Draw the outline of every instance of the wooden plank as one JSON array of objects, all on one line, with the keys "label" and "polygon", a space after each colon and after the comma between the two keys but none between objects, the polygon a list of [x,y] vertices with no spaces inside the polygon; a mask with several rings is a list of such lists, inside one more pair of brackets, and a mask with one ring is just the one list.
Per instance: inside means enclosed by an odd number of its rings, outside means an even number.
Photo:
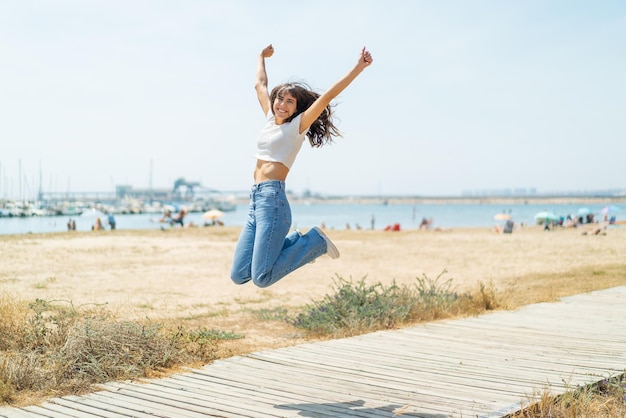
[{"label": "wooden plank", "polygon": [[[428,338],[428,341],[422,341],[420,345],[426,347],[444,344],[444,346],[459,345],[474,349],[493,349],[520,346],[526,350],[541,351],[545,347],[567,349],[576,352],[601,352],[600,347],[604,346],[617,352],[624,340],[619,340],[619,333],[611,339],[604,340],[599,346],[598,339],[603,337],[591,336],[583,336],[579,335],[575,338],[551,336],[538,336],[527,333],[524,338],[508,333],[504,330],[498,329],[484,330],[467,328],[464,336],[456,334],[456,330],[451,330],[443,326],[436,329],[431,329],[427,331],[411,332],[385,337],[385,340],[390,339],[397,341],[398,347],[393,347],[398,349],[402,348],[415,347],[415,343],[410,341],[420,337]],[[381,344],[371,346],[388,349]],[[613,328],[606,332],[614,332]],[[435,333],[436,337],[429,335]],[[485,339],[490,340],[485,343]]]},{"label": "wooden plank", "polygon": [[100,402],[94,401],[87,397],[69,396],[68,397],[53,399],[50,402],[78,410],[90,414],[86,416],[94,416],[108,418],[124,417],[143,418],[154,418],[154,414],[148,414],[136,411],[131,411],[117,407],[114,405],[110,405]]},{"label": "wooden plank", "polygon": [[[507,362],[506,367],[515,367],[515,362],[522,362],[525,367],[534,364],[540,369],[550,370],[550,362],[545,361],[549,348],[544,345],[541,349],[534,348],[524,349],[521,353],[518,346],[507,347],[501,346],[482,351],[476,349],[471,343],[466,346],[458,346],[454,344],[434,350],[430,347],[424,352],[419,352],[411,347],[407,347],[398,352],[368,344],[344,344],[340,346],[326,348],[319,351],[331,356],[335,353],[342,353],[348,356],[357,356],[366,360],[375,360],[380,364],[387,362],[401,364],[405,363],[412,364],[428,358],[437,363],[436,367],[440,369],[443,363],[442,354],[450,358],[455,362],[445,362],[456,369],[461,362],[464,367],[477,363],[484,363],[488,366],[504,358]],[[568,361],[577,366],[583,367],[587,364],[591,364],[591,368],[596,369],[600,367],[607,368],[621,367],[626,359],[626,354],[616,352],[607,357],[602,353],[583,351],[567,350],[568,347],[561,347],[557,352],[565,365]],[[584,358],[584,364],[579,360]],[[482,368],[485,364],[479,364]],[[493,376],[499,378],[498,374]],[[458,355],[462,352],[463,356]]]},{"label": "wooden plank", "polygon": [[[151,417],[158,416],[171,416],[179,418],[195,418],[206,417],[208,414],[197,412],[187,411],[167,405],[160,404],[156,405],[152,402],[147,402],[140,399],[136,399],[122,396],[118,396],[116,392],[101,391],[81,398],[83,402],[96,405],[101,405],[114,412],[119,412],[123,414],[129,414],[134,417],[142,417],[147,415]],[[155,415],[155,410],[160,413]]]},{"label": "wooden plank", "polygon": [[183,393],[176,393],[171,396],[167,396],[162,392],[149,385],[127,384],[113,382],[105,385],[110,388],[117,390],[118,394],[123,394],[127,396],[152,402],[156,405],[168,405],[177,407],[184,411],[187,410],[198,412],[204,412],[208,415],[212,414],[216,416],[250,417],[254,411],[249,411],[244,408],[232,408],[218,403],[219,399],[216,397],[210,397],[201,399],[197,398],[192,398]]},{"label": "wooden plank", "polygon": [[[335,370],[335,373],[329,373],[321,375],[308,374],[304,383],[293,379],[284,384],[285,379],[269,381],[263,377],[268,371],[261,367],[256,372],[246,369],[246,375],[254,382],[257,378],[264,383],[264,390],[270,383],[279,390],[288,391],[299,391],[303,393],[308,393],[314,388],[321,388],[333,396],[358,396],[362,398],[367,398],[366,393],[371,393],[376,397],[387,388],[392,394],[385,393],[385,399],[393,399],[393,395],[402,394],[402,400],[412,399],[429,392],[432,398],[438,395],[433,387],[439,382],[427,381],[422,382],[423,387],[409,386],[403,383],[401,388],[397,383],[378,379],[367,379],[361,376],[357,377],[342,370]],[[285,366],[287,371],[299,375],[305,374],[304,368],[299,365],[295,367]],[[441,402],[445,405],[455,404],[459,397],[459,392]],[[342,386],[333,387],[333,382],[338,379],[342,379]],[[359,392],[360,385],[364,385],[366,392]],[[209,370],[212,375],[216,375],[216,370]],[[448,384],[444,394],[451,390]],[[276,363],[271,369],[278,369]],[[256,366],[257,362],[253,362],[250,366]]]},{"label": "wooden plank", "polygon": [[[421,389],[436,389],[440,384],[442,389],[452,384],[468,385],[470,382],[452,373],[446,376],[445,382],[438,382],[434,379],[432,374],[422,372],[418,370],[412,370],[408,371],[404,368],[396,366],[383,368],[381,362],[374,365],[361,363],[357,359],[350,362],[339,359],[332,359],[328,357],[320,357],[314,358],[309,356],[301,361],[268,357],[263,359],[272,363],[272,367],[276,367],[280,364],[295,368],[301,371],[306,369],[314,375],[322,377],[336,378],[340,375],[343,376],[343,384],[349,384],[354,380],[365,383],[372,387],[376,387],[380,390],[385,387],[399,391],[408,391]],[[493,385],[494,390],[501,391],[503,385]],[[462,389],[454,395],[457,397],[463,393]]]},{"label": "wooden plank", "polygon": [[[599,335],[603,335],[606,331],[620,330],[620,321],[616,321],[611,324],[605,323],[602,325],[597,324],[597,317],[596,322],[589,324],[585,327],[578,326],[578,323],[570,323],[563,321],[557,321],[547,328],[546,324],[540,325],[530,325],[527,318],[525,326],[513,326],[507,318],[501,319],[496,322],[495,319],[490,321],[486,319],[479,321],[474,321],[469,319],[461,323],[453,321],[441,321],[427,324],[422,327],[414,327],[403,330],[401,333],[429,332],[441,330],[448,330],[449,334],[458,338],[471,337],[474,332],[486,332],[490,329],[504,331],[507,335],[516,340],[520,340],[525,337],[529,338],[550,339],[555,337],[554,330],[558,331],[557,335],[566,340],[573,339],[584,339]],[[606,335],[607,341],[618,342],[621,340],[612,335]]]},{"label": "wooden plank", "polygon": [[64,414],[50,410],[41,406],[27,406],[22,408],[24,411],[31,412],[33,417],[61,418],[68,418],[69,415]]},{"label": "wooden plank", "polygon": [[0,418],[33,418],[37,416],[33,413],[31,413],[14,407],[5,407],[0,409]]},{"label": "wooden plank", "polygon": [[[476,403],[475,397],[478,392],[485,389],[477,389],[476,385],[472,385],[471,379],[465,384],[460,385],[447,382],[424,379],[420,382],[410,384],[405,388],[392,387],[394,383],[390,383],[384,380],[380,380],[375,383],[379,386],[370,386],[363,389],[358,387],[354,384],[348,384],[349,394],[365,399],[371,397],[375,398],[381,396],[381,387],[391,387],[390,393],[385,393],[385,399],[400,403],[411,400],[416,400],[427,401],[441,410],[440,406],[462,405],[468,403]],[[503,391],[494,391],[490,396],[502,396]]]},{"label": "wooden plank", "polygon": [[[69,417],[74,418],[90,418],[94,417],[94,415],[69,407],[56,403],[58,400],[55,399],[44,403],[39,406],[47,411],[45,412],[55,414],[51,416],[59,416],[67,418]],[[95,416],[100,416],[99,414]]]},{"label": "wooden plank", "polygon": [[[184,376],[176,376],[176,381],[180,381],[184,382],[186,387],[193,388],[192,390],[201,393],[208,388],[213,392],[219,392],[225,397],[230,397],[238,402],[245,400],[255,405],[261,404],[272,408],[272,412],[276,414],[281,414],[277,406],[287,403],[300,403],[307,402],[312,405],[303,409],[309,413],[321,413],[318,407],[314,406],[318,403],[330,401],[327,391],[325,398],[317,398],[314,393],[308,392],[305,396],[297,397],[282,391],[272,391],[267,386],[263,386],[261,391],[257,385],[254,389],[241,390],[244,385],[244,381],[238,381],[235,386],[225,386],[214,384],[208,384],[207,380]],[[337,408],[325,407],[324,412],[335,409],[335,413],[348,417],[359,416],[349,412]],[[357,402],[342,402],[347,405],[359,406]],[[374,414],[373,417],[379,416],[388,418],[389,414]],[[169,382],[159,382],[159,384],[166,384]]]},{"label": "wooden plank", "polygon": [[[288,402],[320,402],[332,400],[332,396],[329,396],[328,391],[322,393],[312,390],[303,395],[302,393],[294,393],[292,385],[292,393],[282,390],[274,390],[270,387],[264,381],[262,386],[254,385],[254,379],[250,379],[251,375],[247,374],[242,379],[232,382],[232,385],[219,384],[206,378],[208,376],[175,376],[174,380],[183,382],[187,386],[200,390],[210,385],[212,391],[219,392],[225,396],[230,395],[234,395],[238,398],[243,397],[248,398],[252,398],[257,402],[261,402],[273,407],[277,404]],[[259,391],[259,387],[262,387],[262,391]],[[345,415],[350,417],[350,414]]]},{"label": "wooden plank", "polygon": [[[299,416],[296,411],[304,411],[308,414],[313,413],[323,414],[320,416],[328,416],[327,413],[328,407],[333,407],[333,405],[324,405],[317,401],[312,403],[306,402],[301,403],[299,409],[293,411],[292,415],[286,415],[286,410],[293,409],[284,404],[273,405],[271,410],[258,413],[250,412],[246,412],[246,416],[257,416],[261,417],[274,416],[278,416],[282,417],[287,416]],[[370,408],[370,412],[367,413],[367,416],[375,416]],[[335,411],[342,415],[350,416],[348,414],[344,414],[344,411]],[[226,412],[224,416],[233,416],[231,412]],[[142,385],[141,387],[142,392],[147,389]],[[381,416],[387,416],[391,415],[388,413]],[[349,403],[342,402],[342,404],[348,405]],[[356,416],[364,416],[362,413]],[[171,396],[166,399],[171,399]],[[259,406],[257,403],[257,409]]]},{"label": "wooden plank", "polygon": [[[529,337],[524,341],[516,341],[513,335],[510,339],[511,345],[507,341],[507,335],[496,336],[505,333],[495,329],[492,333],[479,334],[479,330],[472,330],[472,334],[464,337],[447,333],[447,329],[443,327],[436,328],[406,330],[401,334],[385,336],[385,343],[399,349],[406,349],[412,347],[406,340],[406,335],[422,339],[420,347],[429,348],[434,346],[436,341],[449,346],[455,350],[459,350],[452,345],[464,345],[468,348],[479,347],[487,349],[506,347],[510,345],[515,346],[519,344],[519,347],[512,347],[521,353],[544,351],[546,347],[564,349],[584,352],[593,347],[593,352],[600,353],[607,348],[612,349],[616,354],[620,354],[619,349],[624,340],[613,342],[607,340],[599,344],[597,337],[587,344],[587,339],[579,337],[575,339],[557,338],[550,340],[546,338],[540,339]],[[485,343],[481,343],[480,339],[490,339],[492,345]],[[394,344],[389,344],[389,340],[393,340]],[[521,346],[525,350],[518,350]]]},{"label": "wooden plank", "polygon": [[[268,373],[262,369],[257,372],[252,371],[246,367],[245,372],[249,382],[255,383],[259,379],[265,392],[270,386],[276,390],[293,393],[306,393],[309,397],[312,390],[321,387],[327,393],[326,397],[339,396],[363,396],[363,394],[354,389],[362,383],[351,376],[344,381],[343,387],[339,388],[333,387],[331,383],[339,377],[335,375],[326,376],[319,379],[305,377],[307,383],[302,383],[297,379],[263,379],[262,373]],[[201,373],[213,376],[221,376],[226,379],[232,376],[231,372],[227,370],[221,370],[209,369],[211,370],[201,371]],[[300,376],[303,370],[299,368],[286,368],[286,372],[290,372],[295,376]],[[237,371],[242,371],[243,367],[238,367]],[[381,388],[375,388],[377,392],[381,392]],[[371,392],[372,387],[368,386]],[[385,397],[387,400],[387,394],[385,393]],[[256,365],[256,362],[251,363]]]},{"label": "wooden plank", "polygon": [[[279,392],[289,393],[291,397],[299,397],[304,400],[311,401],[323,400],[332,401],[339,401],[359,397],[359,399],[367,401],[369,400],[374,401],[383,397],[387,400],[393,401],[393,393],[390,389],[385,390],[369,386],[357,381],[345,381],[343,386],[333,386],[334,377],[330,376],[323,378],[318,378],[306,376],[304,381],[303,379],[285,381],[285,379],[268,382],[269,381],[263,381],[263,391],[270,389]],[[376,392],[376,396],[370,398],[366,396],[368,392],[361,390],[364,386],[369,389],[369,393]],[[249,372],[245,374],[251,377],[250,381],[254,384],[258,377]],[[211,371],[211,375],[215,376],[215,372]],[[297,370],[298,375],[301,370]],[[406,401],[406,396],[402,399]],[[290,370],[295,371],[292,367]]]},{"label": "wooden plank", "polygon": [[192,402],[205,401],[209,403],[212,407],[222,409],[226,411],[234,409],[241,411],[251,417],[256,416],[260,417],[269,416],[278,412],[272,406],[262,402],[261,403],[257,393],[251,392],[246,394],[246,396],[233,396],[234,392],[230,390],[222,390],[218,385],[205,385],[201,388],[188,384],[180,377],[176,379],[171,378],[160,380],[152,384],[151,388],[159,392],[161,396],[172,399],[185,400]]},{"label": "wooden plank", "polygon": [[[374,354],[370,355],[362,355],[356,360],[371,364],[375,363],[377,367],[385,368],[391,373],[404,380],[410,380],[424,374],[430,376],[430,381],[434,377],[440,377],[448,383],[458,379],[464,379],[463,374],[469,374],[469,379],[474,380],[478,378],[494,382],[497,390],[502,390],[502,384],[508,380],[501,375],[494,374],[490,371],[494,368],[493,364],[489,365],[481,364],[473,366],[464,362],[457,362],[449,367],[445,368],[440,363],[436,363],[436,358],[431,362],[418,364],[416,363],[399,363],[392,359],[388,359],[384,357],[378,357]],[[504,371],[510,373],[510,361]],[[519,367],[527,368],[529,364],[521,364]],[[546,376],[543,370],[540,376]],[[315,359],[309,358],[312,362]],[[516,379],[516,383],[521,382]]]},{"label": "wooden plank", "polygon": [[[368,371],[359,361],[366,363],[368,368],[375,369],[386,367],[390,370],[382,373],[384,375],[390,371],[394,374],[398,375],[401,380],[410,379],[412,375],[421,373],[424,369],[428,369],[428,372],[435,375],[440,374],[456,374],[463,368],[468,369],[470,366],[466,364],[461,365],[457,362],[451,366],[448,373],[442,369],[441,364],[434,363],[438,360],[434,354],[432,364],[426,364],[414,362],[408,363],[401,363],[394,360],[396,359],[387,360],[382,356],[377,359],[372,356],[362,356],[352,360],[348,359],[332,360],[332,356],[324,353],[317,353],[317,356],[313,356],[309,353],[305,356],[301,356],[291,361],[301,363],[301,367],[307,367],[309,363],[314,367],[334,361],[336,367],[341,366],[344,371],[353,369],[354,367]],[[276,358],[272,351],[267,353],[261,353],[258,358]],[[483,373],[484,365],[475,366],[474,373]],[[410,371],[407,376],[402,375],[404,369]],[[500,379],[499,376],[491,376],[492,379]],[[282,360],[287,361],[291,360],[283,356]],[[490,376],[485,374],[484,378],[489,378]]]},{"label": "wooden plank", "polygon": [[[321,388],[317,386],[311,381],[304,383],[300,375],[300,371],[292,368],[285,369],[285,374],[276,373],[276,369],[269,372],[265,370],[258,371],[249,367],[242,368],[239,364],[238,372],[245,371],[245,373],[233,377],[234,374],[227,370],[207,370],[198,372],[200,380],[221,378],[225,381],[230,381],[232,385],[262,388],[263,392],[279,395],[284,400],[288,400],[292,402],[300,402],[304,401],[309,402],[340,401],[345,403],[346,398],[336,391],[334,388],[327,384]],[[329,379],[327,383],[332,383],[334,379]],[[235,380],[245,380],[245,383]]]}]

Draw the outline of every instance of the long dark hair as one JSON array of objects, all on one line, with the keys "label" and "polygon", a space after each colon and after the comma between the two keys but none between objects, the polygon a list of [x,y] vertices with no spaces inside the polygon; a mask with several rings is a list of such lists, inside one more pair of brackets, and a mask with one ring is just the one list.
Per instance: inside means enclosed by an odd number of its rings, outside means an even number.
[{"label": "long dark hair", "polygon": [[[290,122],[298,115],[306,110],[320,95],[312,90],[306,83],[300,82],[291,82],[278,85],[272,89],[270,96],[270,100],[272,112],[274,112],[273,107],[274,102],[277,96],[284,92],[288,92],[297,99],[296,110],[292,116],[285,121]],[[312,124],[306,134],[308,136],[311,146],[316,147],[320,147],[325,144],[333,143],[333,137],[341,137],[342,135],[333,122],[333,113],[332,106],[329,104]]]}]

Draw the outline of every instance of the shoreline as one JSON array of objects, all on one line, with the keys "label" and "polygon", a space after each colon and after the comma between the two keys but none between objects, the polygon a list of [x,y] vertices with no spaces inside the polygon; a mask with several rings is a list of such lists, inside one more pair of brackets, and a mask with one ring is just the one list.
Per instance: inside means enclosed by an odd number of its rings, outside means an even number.
[{"label": "shoreline", "polygon": [[[539,197],[535,196],[511,197],[432,197],[406,196],[334,196],[296,197],[290,194],[289,198],[291,203],[310,203],[343,204],[347,203],[356,204],[379,204],[383,203],[388,204],[510,204],[514,205],[525,204],[619,204],[626,205],[626,197],[618,197],[570,196],[553,196]],[[236,199],[237,204],[243,204],[248,203],[248,199]]]},{"label": "shoreline", "polygon": [[[594,214],[595,219],[601,220],[604,208],[608,206],[616,206],[610,213],[623,220],[622,212],[626,209],[626,198],[620,199],[604,197],[493,197],[489,198],[449,197],[433,198],[402,196],[397,197],[343,196],[327,197],[313,196],[305,198],[289,196],[294,214],[294,228],[317,225],[326,225],[331,229],[342,229],[349,224],[356,229],[372,229],[374,216],[378,226],[400,224],[405,229],[419,228],[419,219],[423,218],[436,220],[431,226],[445,229],[483,226],[487,228],[493,228],[495,214],[507,211],[518,224],[531,225],[536,224],[534,216],[541,211],[549,210],[559,216],[566,217],[573,214]],[[66,232],[67,218],[76,219],[80,231],[94,224],[95,218],[90,211],[86,214],[40,215],[1,217],[0,222],[0,235],[60,232]],[[162,212],[152,204],[133,212],[114,212],[117,222],[117,229],[147,229],[158,228]],[[239,198],[232,206],[232,210],[224,211],[222,221],[231,226],[242,224],[248,204],[248,199]],[[180,203],[188,209],[187,225],[203,227],[206,222],[202,216],[203,211],[194,203],[190,206]],[[100,209],[101,216],[105,216],[103,207],[96,207],[96,212]]]}]

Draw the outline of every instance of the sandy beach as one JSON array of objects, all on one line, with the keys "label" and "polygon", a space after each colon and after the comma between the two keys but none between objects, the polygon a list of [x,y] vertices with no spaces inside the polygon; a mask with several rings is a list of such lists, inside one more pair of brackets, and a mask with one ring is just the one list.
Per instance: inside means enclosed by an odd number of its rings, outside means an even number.
[{"label": "sandy beach", "polygon": [[[289,308],[301,306],[332,292],[334,277],[358,280],[366,276],[368,282],[411,284],[424,275],[434,279],[446,269],[443,279],[451,279],[459,290],[473,289],[480,283],[492,283],[499,290],[523,289],[527,292],[536,288],[540,299],[547,300],[563,295],[563,287],[574,293],[610,286],[626,284],[626,273],[606,275],[610,280],[606,283],[605,272],[626,272],[626,228],[608,228],[606,235],[583,235],[585,228],[544,231],[539,227],[520,228],[512,234],[498,234],[486,228],[439,231],[405,231],[397,232],[342,230],[326,231],[342,253],[338,260],[323,257],[288,276],[270,288],[260,289],[251,284],[241,286],[233,285],[229,278],[230,265],[239,229],[231,226],[148,231],[107,231],[1,236],[0,240],[2,293],[14,299],[71,301],[72,305],[103,304],[122,318],[166,318],[190,325],[229,330],[245,334],[248,349],[276,346],[294,343],[286,325],[273,322],[263,324],[250,319],[250,310],[283,306]],[[561,281],[552,287],[547,279]],[[563,286],[563,280],[572,284]]]}]

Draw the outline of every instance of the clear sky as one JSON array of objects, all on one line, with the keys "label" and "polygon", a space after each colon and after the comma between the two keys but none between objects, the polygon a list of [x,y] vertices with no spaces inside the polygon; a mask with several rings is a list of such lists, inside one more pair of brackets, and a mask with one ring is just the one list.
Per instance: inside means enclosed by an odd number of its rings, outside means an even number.
[{"label": "clear sky", "polygon": [[288,189],[298,193],[307,189],[324,194],[364,194],[459,195],[467,191],[535,187],[539,192],[626,189],[626,3],[622,0],[470,0],[320,0],[313,2],[284,1],[136,0],[0,0],[0,197],[22,193],[35,195],[41,185],[44,191],[113,191],[116,184],[129,184],[136,188],[170,187],[179,176],[219,190],[247,190],[251,184],[256,139],[264,119],[253,88],[258,52],[272,42],[276,54],[267,63],[270,86],[292,79],[304,80],[321,92],[352,68],[364,44],[371,52],[375,61],[337,100],[336,114],[344,137],[328,148],[314,149],[304,145],[287,180]]}]

